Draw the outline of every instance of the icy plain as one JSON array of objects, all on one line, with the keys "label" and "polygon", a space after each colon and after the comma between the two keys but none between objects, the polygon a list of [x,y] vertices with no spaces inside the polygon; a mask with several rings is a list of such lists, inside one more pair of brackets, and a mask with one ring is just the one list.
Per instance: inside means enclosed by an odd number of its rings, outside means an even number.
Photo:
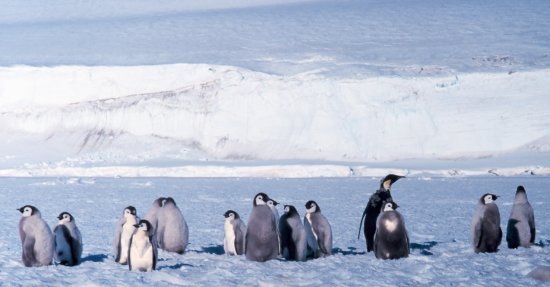
[{"label": "icy plain", "polygon": [[[163,178],[0,178],[0,191],[4,196],[0,206],[3,223],[0,228],[0,279],[4,286],[145,286],[353,286],[537,286],[541,283],[525,276],[537,266],[549,266],[550,247],[548,187],[550,180],[546,177],[405,178],[395,183],[392,193],[406,222],[411,244],[411,256],[407,259],[387,261],[377,260],[372,253],[366,254],[364,237],[357,241],[357,233],[362,213],[369,196],[378,188],[379,178],[356,178],[290,179],[261,179],[239,178],[221,179],[191,178],[187,179]],[[265,192],[281,203],[295,205],[303,218],[306,200],[315,199],[333,227],[334,256],[298,263],[279,259],[263,263],[247,261],[244,256],[232,257],[223,254],[223,214],[228,209],[235,209],[247,222],[252,206],[252,198],[258,192]],[[139,215],[143,216],[153,200],[160,196],[173,196],[188,222],[190,233],[190,243],[187,254],[175,255],[161,252],[157,271],[150,273],[128,272],[127,267],[116,264],[111,253],[111,245],[117,220],[124,207],[131,205],[136,207]],[[84,242],[83,263],[75,267],[54,266],[35,268],[23,268],[20,262],[21,253],[17,225],[20,215],[14,208],[33,203],[41,210],[44,219],[53,227],[59,213],[66,210],[73,214],[82,233]],[[501,196],[497,201],[502,218],[501,229],[505,230],[516,187],[520,184],[524,185],[535,213],[537,227],[536,246],[511,250],[507,248],[504,240],[497,254],[475,254],[471,246],[470,223],[480,196],[488,191]]]}]

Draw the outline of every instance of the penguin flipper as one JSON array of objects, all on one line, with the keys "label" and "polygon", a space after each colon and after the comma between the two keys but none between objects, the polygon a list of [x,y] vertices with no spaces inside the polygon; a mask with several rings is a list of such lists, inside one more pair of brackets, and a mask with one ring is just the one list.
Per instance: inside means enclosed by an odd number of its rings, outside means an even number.
[{"label": "penguin flipper", "polygon": [[60,225],[59,227],[61,228],[63,236],[65,239],[67,243],[70,248],[72,262],[71,265],[76,265],[78,261],[77,254],[78,242],[72,237],[68,228],[64,225]]},{"label": "penguin flipper", "polygon": [[528,219],[528,222],[530,230],[530,243],[534,243],[535,239],[536,232],[535,221],[533,212],[531,212]]},{"label": "penguin flipper", "polygon": [[115,262],[119,262],[121,255],[121,237],[123,226],[125,222],[125,218],[123,217],[118,223],[116,227],[115,235],[113,243],[113,247],[115,258]]},{"label": "penguin flipper", "polygon": [[152,266],[152,270],[156,270],[156,268],[158,257],[158,250],[156,245],[155,234],[154,232],[149,238],[151,245],[152,250],[153,252],[153,256],[152,261],[153,259]]},{"label": "penguin flipper", "polygon": [[130,238],[129,243],[129,247],[127,251],[128,252],[127,257],[127,263],[129,267],[129,270],[132,271],[131,255],[132,243],[134,235],[133,237],[133,234]]},{"label": "penguin flipper", "polygon": [[483,234],[482,222],[480,221],[478,221],[475,226],[474,228],[473,245],[477,248],[479,248],[482,242],[481,239]]},{"label": "penguin flipper", "polygon": [[235,243],[234,241],[235,246],[235,250],[237,255],[241,255],[244,254],[244,243],[245,233],[244,235],[240,227],[241,226],[236,225],[234,227],[235,239]]},{"label": "penguin flipper", "polygon": [[359,227],[357,239],[359,240],[360,239],[360,235],[362,228],[363,222],[366,216],[367,212],[367,207],[365,207],[365,209],[362,215],[362,216]]},{"label": "penguin flipper", "polygon": [[22,260],[23,262],[26,267],[31,267],[36,261],[35,255],[34,252],[35,238],[30,236],[27,236],[23,244]]}]

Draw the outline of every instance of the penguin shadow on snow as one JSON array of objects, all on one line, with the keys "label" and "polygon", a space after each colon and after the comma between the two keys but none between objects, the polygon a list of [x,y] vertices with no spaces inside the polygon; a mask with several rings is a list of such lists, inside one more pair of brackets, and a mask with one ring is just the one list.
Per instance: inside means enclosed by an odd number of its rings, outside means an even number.
[{"label": "penguin shadow on snow", "polygon": [[539,242],[538,243],[534,243],[534,245],[542,248],[549,247],[550,247],[550,240],[545,239],[543,240],[539,240]]},{"label": "penguin shadow on snow", "polygon": [[363,255],[367,253],[364,251],[355,251],[358,249],[354,247],[347,247],[347,250],[344,250],[340,248],[333,248],[332,250],[332,254],[342,254],[343,256],[356,255]]},{"label": "penguin shadow on snow", "polygon": [[180,269],[183,267],[196,267],[196,266],[191,264],[180,262],[172,262],[175,263],[171,265],[167,264],[165,265],[160,263],[169,263],[174,260],[173,259],[165,258],[159,258],[158,260],[156,271],[166,269],[176,270]]},{"label": "penguin shadow on snow", "polygon": [[212,245],[205,247],[201,247],[201,250],[199,251],[195,251],[198,253],[204,253],[216,255],[223,255],[225,254],[224,247],[223,245]]},{"label": "penguin shadow on snow", "polygon": [[81,263],[88,262],[105,262],[107,258],[108,260],[108,255],[106,254],[91,254],[84,257],[81,259]]},{"label": "penguin shadow on snow", "polygon": [[430,256],[434,254],[430,251],[432,247],[436,246],[439,243],[435,241],[425,241],[427,242],[419,243],[410,243],[410,249],[413,250],[419,250],[421,255],[422,255]]}]

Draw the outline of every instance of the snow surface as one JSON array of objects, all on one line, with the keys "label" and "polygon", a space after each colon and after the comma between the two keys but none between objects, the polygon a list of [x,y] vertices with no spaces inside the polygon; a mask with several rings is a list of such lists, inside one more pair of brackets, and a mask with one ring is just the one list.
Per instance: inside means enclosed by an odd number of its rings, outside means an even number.
[{"label": "snow surface", "polygon": [[82,1],[45,1],[5,2],[0,13],[0,133],[0,175],[9,176],[277,176],[290,177],[368,175],[376,176],[398,169],[407,174],[456,175],[550,175],[550,131],[548,94],[550,90],[550,7],[547,1],[404,1],[274,1],[270,0],[238,1],[207,0],[196,3],[166,0],[154,5],[138,1]]},{"label": "snow surface", "polygon": [[[538,266],[549,266],[550,243],[548,197],[549,177],[404,178],[393,185],[392,193],[406,222],[412,249],[410,258],[391,261],[376,260],[372,253],[367,254],[364,239],[356,240],[361,215],[369,197],[378,187],[380,178],[270,179],[235,178],[228,179],[121,178],[0,178],[0,191],[4,196],[0,204],[0,213],[5,222],[0,227],[0,279],[5,286],[58,286],[65,285],[94,286],[298,286],[537,286],[541,283],[525,275]],[[244,256],[232,257],[223,254],[223,214],[228,209],[236,210],[247,222],[252,206],[252,198],[258,192],[265,192],[283,204],[294,204],[303,218],[306,200],[315,199],[333,227],[335,255],[302,263],[274,260],[264,263],[247,261]],[[189,253],[177,255],[160,252],[159,270],[151,273],[128,272],[127,267],[116,264],[111,253],[111,243],[116,222],[123,208],[133,204],[142,217],[153,201],[160,196],[173,196],[188,222],[190,233]],[[56,266],[24,268],[20,260],[21,250],[17,225],[21,214],[14,209],[27,204],[37,205],[43,217],[52,228],[57,221],[55,217],[62,211],[70,211],[74,216],[84,238],[83,264],[75,267]],[[470,223],[480,196],[488,191],[501,196],[496,202],[500,210],[504,231],[512,205],[516,188],[519,184],[524,185],[535,214],[537,228],[536,247],[508,250],[504,240],[497,254],[474,254],[470,240]]]}]

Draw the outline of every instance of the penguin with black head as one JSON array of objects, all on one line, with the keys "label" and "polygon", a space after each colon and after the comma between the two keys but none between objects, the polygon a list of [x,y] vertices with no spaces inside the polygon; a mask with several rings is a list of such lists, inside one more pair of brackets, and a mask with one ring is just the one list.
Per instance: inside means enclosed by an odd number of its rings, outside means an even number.
[{"label": "penguin with black head", "polygon": [[373,251],[374,247],[374,237],[376,230],[376,224],[378,216],[380,213],[384,202],[392,200],[390,189],[393,183],[405,176],[401,176],[393,174],[389,174],[381,180],[380,184],[380,188],[373,194],[371,196],[362,216],[359,229],[358,238],[359,239],[361,229],[361,225],[364,223],[363,229],[367,247],[367,252]]}]

